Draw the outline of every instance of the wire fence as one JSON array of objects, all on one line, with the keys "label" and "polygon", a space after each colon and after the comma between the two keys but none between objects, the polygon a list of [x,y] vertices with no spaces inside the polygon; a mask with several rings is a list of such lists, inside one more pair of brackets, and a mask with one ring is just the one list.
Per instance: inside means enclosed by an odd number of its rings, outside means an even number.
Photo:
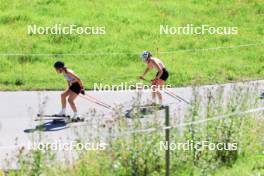
[{"label": "wire fence", "polygon": [[[237,118],[247,114],[264,111],[264,107],[257,107],[259,108],[249,109],[244,111],[240,111],[222,115],[218,115],[211,118],[204,119],[191,122],[187,122],[185,123],[168,126],[165,126],[157,128],[136,129],[135,130],[127,131],[116,134],[109,134],[109,137],[113,138],[118,138],[134,134],[145,133],[150,133],[155,132],[168,130],[175,129],[180,127],[184,127],[192,125],[196,125],[209,122],[210,121],[215,121],[220,120],[234,116],[234,118]],[[10,145],[6,146],[0,146],[0,150],[11,149],[18,149],[22,147],[26,147],[23,145]],[[254,117],[252,116],[246,116],[249,117]]]},{"label": "wire fence", "polygon": [[[73,53],[8,53],[10,52],[4,53],[0,53],[0,56],[40,56],[46,57],[59,56],[98,56],[117,55],[138,55],[143,51],[125,52],[103,52],[99,51],[97,52],[93,52]],[[263,45],[264,43],[251,43],[247,44],[236,45],[224,46],[220,46],[205,48],[200,48],[186,49],[182,49],[166,51],[159,51],[159,54],[171,54],[181,52],[193,52],[206,51],[210,51],[226,49],[246,48],[247,47],[254,47]]]},{"label": "wire fence", "polygon": [[[139,129],[128,131],[123,132],[119,134],[115,134],[111,136],[114,137],[122,137],[122,136],[134,134],[139,133],[147,133],[159,131],[163,131],[168,129],[172,129],[176,128],[189,126],[192,125],[196,125],[204,123],[211,121],[215,121],[220,120],[233,116],[240,117],[243,115],[249,114],[251,113],[264,111],[264,107],[258,107],[260,108],[249,109],[245,111],[240,111],[227,114],[222,115],[218,115],[211,118],[204,119],[191,122],[184,123],[170,126],[166,127],[152,128],[143,129]],[[251,117],[253,116],[249,116],[247,117]]]}]

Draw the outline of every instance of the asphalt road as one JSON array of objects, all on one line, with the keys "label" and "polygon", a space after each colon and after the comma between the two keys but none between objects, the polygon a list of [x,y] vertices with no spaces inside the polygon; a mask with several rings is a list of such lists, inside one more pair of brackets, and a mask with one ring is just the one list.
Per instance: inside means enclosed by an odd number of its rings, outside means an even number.
[{"label": "asphalt road", "polygon": [[[34,142],[42,141],[48,143],[57,142],[66,143],[80,138],[85,139],[92,140],[92,136],[101,136],[102,141],[107,141],[109,130],[108,126],[112,122],[115,115],[112,111],[80,97],[77,98],[76,102],[80,114],[84,116],[88,121],[84,123],[78,123],[67,126],[61,123],[55,125],[45,122],[49,121],[34,121],[37,113],[54,114],[60,110],[60,91],[20,91],[8,92],[4,91],[0,93],[1,100],[0,105],[0,168],[8,169],[9,168],[17,168],[17,161],[14,157],[18,154],[18,149],[24,146],[26,150]],[[114,107],[120,107],[118,111],[122,115],[127,110],[131,109],[135,101],[140,93],[141,97],[139,100],[142,104],[147,103],[150,99],[150,91],[139,92],[133,91],[89,91],[88,94]],[[224,100],[231,96],[231,92],[238,87],[255,96],[256,93],[260,93],[264,86],[264,81],[251,81],[251,82],[231,84],[203,86],[197,88],[198,94],[202,97],[207,97],[209,90],[217,91],[218,88],[223,88]],[[164,104],[170,105],[171,119],[171,124],[178,124],[185,123],[184,114],[190,106],[181,100],[181,102],[170,96],[164,94]],[[183,88],[176,88],[170,89],[176,94],[190,102],[194,97],[194,91],[190,86]],[[159,120],[162,124],[164,120],[164,114],[161,110],[157,118],[146,118],[146,121],[153,121]],[[75,158],[75,154],[68,152],[67,157]],[[68,105],[67,110],[67,114],[72,114]],[[65,152],[63,152],[59,158],[65,158]],[[35,127],[42,125],[41,131]],[[12,161],[7,164],[6,159]],[[202,104],[207,102],[201,99]]]}]

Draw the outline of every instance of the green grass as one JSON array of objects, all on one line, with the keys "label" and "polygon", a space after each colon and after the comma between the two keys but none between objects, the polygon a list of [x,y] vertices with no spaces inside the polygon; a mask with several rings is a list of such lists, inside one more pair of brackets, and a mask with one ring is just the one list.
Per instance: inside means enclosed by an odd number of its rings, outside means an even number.
[{"label": "green grass", "polygon": [[260,154],[254,157],[249,157],[241,158],[231,167],[224,167],[219,169],[215,174],[217,176],[221,176],[223,175],[228,176],[239,175],[243,174],[244,175],[263,175],[264,173],[264,167],[263,162],[264,164],[264,158],[263,154]]},{"label": "green grass", "polygon": [[[15,0],[0,0],[0,42],[0,53],[22,53],[26,54],[39,53],[51,53],[53,56],[32,56],[28,55],[20,56],[0,56],[0,90],[63,89],[65,85],[62,78],[55,74],[52,65],[55,60],[64,60],[68,66],[81,76],[87,89],[92,89],[93,83],[116,84],[123,82],[136,83],[136,77],[143,72],[144,65],[140,61],[138,57],[142,50],[150,50],[164,61],[171,74],[168,84],[175,86],[180,86],[194,84],[210,84],[252,79],[262,79],[264,64],[264,54],[263,45],[231,49],[224,49],[212,51],[181,51],[169,54],[156,53],[160,51],[182,50],[246,44],[251,43],[261,43],[264,38],[263,18],[264,8],[260,0],[224,1],[176,1],[172,0],[162,2],[154,0],[149,1],[145,0],[124,2],[120,0],[116,0],[109,2],[102,0],[94,1],[78,0],[71,1],[55,0],[27,0],[23,1]],[[106,35],[89,36],[63,35],[27,35],[27,24],[36,24],[40,26],[50,26],[58,23],[66,25],[77,24],[83,26],[106,26]],[[183,26],[187,24],[201,25],[206,24],[213,26],[238,26],[239,35],[159,35],[159,24],[167,24],[173,26]],[[77,53],[96,53],[98,52],[123,52],[132,54],[93,56],[62,56],[58,54]],[[152,77],[156,74],[152,72],[148,78]]]},{"label": "green grass", "polygon": [[[64,78],[56,74],[52,64],[57,60],[62,60],[81,77],[87,89],[91,89],[94,83],[117,84],[124,82],[131,84],[137,82],[137,78],[143,71],[144,65],[139,58],[139,54],[144,50],[150,50],[164,61],[170,73],[168,84],[175,86],[195,85],[219,83],[247,80],[262,79],[264,71],[264,52],[263,45],[228,49],[194,51],[194,49],[251,44],[263,42],[264,26],[264,6],[261,0],[211,0],[192,0],[182,1],[168,0],[164,1],[152,0],[129,1],[115,0],[111,1],[101,0],[74,0],[70,1],[58,0],[0,0],[0,90],[29,90],[64,89],[66,85]],[[134,147],[130,141],[124,140],[115,143],[110,151],[99,153],[89,153],[82,158],[72,167],[64,167],[58,164],[49,167],[38,152],[28,157],[28,161],[23,168],[12,175],[29,175],[22,172],[38,175],[43,172],[47,175],[114,175],[133,175],[134,172],[143,173],[145,168],[153,175],[164,175],[164,162],[158,161],[159,155],[164,156],[164,152],[152,150],[151,143],[142,143],[142,141],[150,141],[155,142],[160,136],[148,137],[139,135],[134,138]],[[216,154],[205,151],[200,159],[194,162],[192,153],[174,153],[172,172],[178,175],[202,175],[206,173],[214,175],[251,175],[259,172],[263,173],[263,154],[261,154],[260,140],[263,130],[256,134],[250,130],[245,129],[238,141],[242,141],[241,152],[237,158],[233,157],[232,164],[220,163],[216,160],[209,160],[216,158]],[[48,26],[60,23],[64,25],[76,24],[82,26],[106,26],[106,35],[92,36],[62,35],[27,35],[27,24],[36,24],[40,26]],[[201,25],[206,24],[213,26],[238,26],[239,35],[159,35],[159,27],[162,23],[174,26],[183,26],[187,24]],[[225,131],[230,131],[235,134],[232,128],[227,128],[223,125],[224,132],[217,134],[214,130],[210,129],[210,134],[217,139],[222,137]],[[92,55],[100,52],[119,53],[128,53],[117,55]],[[91,53],[91,55],[70,56],[64,55],[72,53]],[[246,122],[248,129],[260,128],[260,123],[252,127]],[[25,54],[16,56],[6,56],[4,53]],[[52,54],[51,56],[31,55],[40,53]],[[156,74],[152,71],[146,78],[150,79]],[[121,164],[117,170],[112,164],[116,162]],[[161,51],[178,51],[173,53],[162,54]],[[143,157],[150,158],[147,163],[143,162]],[[199,138],[199,130],[194,134]],[[239,132],[239,125],[234,129]],[[226,157],[232,157],[232,152]]]},{"label": "green grass", "polygon": [[[219,83],[253,79],[261,79],[264,70],[264,66],[262,63],[263,56],[256,56],[254,47],[249,49],[244,49],[241,51],[235,50],[231,50],[215,52],[189,53],[187,58],[185,54],[179,54],[182,56],[176,56],[172,57],[168,56],[163,57],[164,62],[166,63],[170,73],[168,84],[176,86]],[[0,85],[0,89],[4,90],[9,89],[13,90],[24,89],[28,90],[45,89],[63,89],[66,84],[64,78],[56,73],[53,67],[53,63],[59,59],[49,58],[35,58],[27,60],[27,59],[21,62],[19,58],[5,58],[1,60]],[[97,57],[73,58],[59,58],[65,61],[69,68],[73,69],[82,79],[87,89],[92,89],[94,83],[113,84],[111,85],[121,84],[121,82],[126,82],[130,84],[137,82],[137,76],[141,75],[145,66],[140,60],[131,56],[126,56],[130,59],[124,59],[124,57],[107,57],[95,56]],[[146,78],[150,80],[156,74],[153,70]],[[233,59],[230,54],[234,57],[243,57],[243,59]]]}]

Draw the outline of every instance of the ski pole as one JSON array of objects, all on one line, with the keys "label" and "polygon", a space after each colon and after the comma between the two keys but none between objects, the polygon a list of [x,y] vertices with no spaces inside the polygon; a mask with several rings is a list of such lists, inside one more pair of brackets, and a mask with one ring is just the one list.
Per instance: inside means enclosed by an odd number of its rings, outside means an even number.
[{"label": "ski pole", "polygon": [[[190,105],[191,103],[186,100],[183,98],[177,95],[171,91],[167,89],[166,88],[164,92],[176,99],[181,102],[181,101],[185,102],[185,103]],[[151,82],[145,79],[140,79],[147,82]]]},{"label": "ski pole", "polygon": [[92,96],[86,94],[85,96],[90,98],[98,102],[107,106],[112,107],[106,103],[103,102]]},{"label": "ski pole", "polygon": [[170,95],[175,98],[181,101],[185,102],[185,103],[190,105],[191,103],[183,98],[177,95],[173,92],[167,89],[165,89],[164,92],[168,94],[169,95]]},{"label": "ski pole", "polygon": [[92,102],[96,104],[104,107],[110,110],[113,110],[113,108],[109,105],[91,96],[85,95],[78,95],[81,97],[84,99],[85,99]]}]

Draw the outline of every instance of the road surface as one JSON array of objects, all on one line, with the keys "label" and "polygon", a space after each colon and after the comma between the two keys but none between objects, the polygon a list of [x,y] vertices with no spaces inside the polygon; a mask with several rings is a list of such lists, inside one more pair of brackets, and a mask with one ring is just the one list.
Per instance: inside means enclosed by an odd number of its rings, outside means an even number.
[{"label": "road surface", "polygon": [[[38,113],[52,114],[57,113],[60,109],[60,91],[2,91],[0,94],[1,99],[0,104],[0,168],[6,169],[13,168],[17,168],[17,160],[13,158],[18,152],[18,148],[24,146],[27,150],[34,140],[36,142],[41,141],[45,143],[59,142],[60,143],[72,141],[80,138],[85,139],[92,140],[92,136],[101,136],[103,141],[107,139],[107,133],[109,133],[108,122],[112,120],[114,116],[112,111],[80,97],[78,97],[76,101],[80,114],[84,116],[88,121],[84,123],[73,124],[71,127],[61,123],[55,124],[45,123],[49,121],[33,121]],[[120,107],[119,113],[124,114],[126,110],[131,109],[133,103],[138,96],[141,95],[140,102],[145,103],[149,101],[150,95],[150,91],[139,92],[137,91],[89,91],[88,94],[114,107]],[[220,87],[224,89],[223,93],[225,97],[229,97],[231,92],[239,86],[243,91],[246,90],[247,94],[252,93],[252,97],[264,89],[264,81],[251,81],[249,82],[219,85],[215,85],[203,86],[196,88],[199,95],[207,97],[209,90],[216,90]],[[164,94],[165,99],[163,103],[170,106],[171,118],[171,124],[179,124],[184,123],[184,114],[190,106],[184,102],[181,102],[170,96]],[[185,87],[183,88],[174,88],[170,90],[176,94],[191,102],[194,97],[193,87]],[[164,119],[162,111],[161,111],[158,118],[162,123]],[[69,152],[66,156],[74,158],[74,154]],[[71,114],[70,108],[67,106],[67,114]],[[36,130],[38,125],[42,125],[41,130]],[[11,160],[13,161],[7,164],[5,159]],[[148,122],[155,119],[147,118]]]}]

